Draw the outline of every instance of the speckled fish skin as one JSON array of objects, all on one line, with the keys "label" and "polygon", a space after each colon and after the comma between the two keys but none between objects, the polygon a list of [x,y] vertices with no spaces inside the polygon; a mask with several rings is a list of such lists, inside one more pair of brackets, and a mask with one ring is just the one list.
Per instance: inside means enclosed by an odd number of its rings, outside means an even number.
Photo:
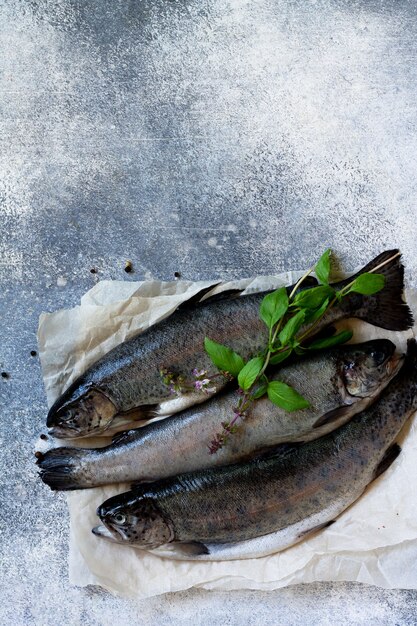
[{"label": "speckled fish skin", "polygon": [[[92,436],[105,432],[119,420],[124,430],[135,420],[174,413],[208,399],[205,393],[187,393],[173,399],[160,374],[162,368],[189,377],[194,368],[205,369],[210,377],[218,373],[204,349],[205,336],[227,345],[247,359],[258,353],[268,342],[267,328],[259,318],[259,306],[264,294],[253,294],[237,298],[214,301],[177,310],[167,319],[114,348],[96,363],[71,385],[50,409],[47,420],[51,434],[63,438]],[[316,331],[337,320],[348,317],[358,317],[376,325],[394,330],[402,330],[410,327],[412,320],[411,312],[402,300],[403,282],[403,267],[395,249],[382,254],[360,271],[366,271],[393,257],[395,258],[380,271],[386,275],[386,284],[383,290],[374,296],[349,295],[317,325]],[[216,378],[215,393],[226,386],[225,378]],[[345,285],[346,281],[334,285],[339,288]]]},{"label": "speckled fish skin", "polygon": [[[186,408],[188,401],[192,404],[206,400],[208,395],[204,393],[183,395],[184,403],[177,402],[178,409],[168,387],[163,381],[160,372],[163,367],[175,374],[183,373],[189,378],[193,368],[205,369],[210,377],[219,373],[204,350],[204,337],[208,336],[215,341],[227,344],[246,358],[262,349],[268,337],[266,328],[259,318],[259,306],[264,294],[253,294],[238,298],[227,299],[176,311],[170,317],[111,350],[71,385],[50,409],[47,422],[52,434],[65,438],[94,435],[107,429],[118,414],[143,406],[143,411],[139,410],[139,417],[145,419],[150,416],[148,408],[151,404],[151,415],[158,410],[158,406],[166,400],[169,407],[167,413]],[[97,390],[111,402],[114,408],[109,419],[100,420],[99,414],[92,423],[76,414],[80,403],[93,390]],[[216,392],[225,387],[226,379],[216,379]]]},{"label": "speckled fish skin", "polygon": [[204,405],[195,406],[182,413],[121,435],[111,446],[95,450],[60,448],[49,451],[38,462],[41,478],[53,489],[63,490],[87,488],[111,483],[149,481],[199,469],[229,464],[248,458],[258,451],[283,442],[305,441],[324,435],[347,421],[354,415],[368,406],[379,394],[399,369],[401,359],[395,353],[395,345],[385,338],[351,346],[345,346],[308,355],[302,360],[283,367],[272,376],[302,391],[310,403],[310,408],[289,413],[271,403],[266,397],[256,401],[238,430],[224,447],[215,454],[209,454],[209,445],[221,427],[221,423],[231,417],[239,397],[235,390],[220,395]]},{"label": "speckled fish skin", "polygon": [[[191,473],[141,486],[129,492],[110,498],[98,508],[98,514],[105,526],[95,528],[93,533],[130,545],[151,549],[172,542],[182,542],[201,545],[200,558],[208,558],[211,544],[230,544],[281,532],[281,548],[291,545],[313,530],[310,520],[314,520],[315,527],[327,524],[359,498],[369,484],[387,468],[399,453],[399,447],[395,442],[406,421],[417,408],[417,348],[414,340],[410,340],[404,366],[376,403],[340,428],[326,436],[283,454],[242,464]],[[297,528],[298,536],[294,536],[293,528]],[[220,549],[215,558],[222,558]]]}]

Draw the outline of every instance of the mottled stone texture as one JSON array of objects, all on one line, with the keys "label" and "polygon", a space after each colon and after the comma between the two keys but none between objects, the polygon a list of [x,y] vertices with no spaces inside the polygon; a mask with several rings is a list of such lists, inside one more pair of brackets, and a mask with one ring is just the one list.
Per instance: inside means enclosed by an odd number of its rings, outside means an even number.
[{"label": "mottled stone texture", "polygon": [[[417,250],[415,231],[416,187],[416,3],[399,0],[111,0],[0,0],[0,113],[0,207],[1,369],[11,376],[1,380],[1,545],[0,624],[131,624],[135,623],[252,624],[415,624],[417,617],[415,592],[387,591],[351,584],[306,585],[270,593],[210,593],[196,590],[137,603],[116,599],[101,591],[70,588],[67,581],[68,517],[63,497],[49,492],[36,478],[31,447],[45,420],[46,406],[38,359],[29,352],[35,349],[38,313],[75,305],[82,294],[100,278],[173,278],[174,272],[191,279],[230,278],[308,266],[326,246],[332,246],[347,267],[356,266],[388,246],[400,245],[404,252],[410,281],[416,286]],[[125,259],[132,259],[135,272],[127,276],[123,270]]]}]

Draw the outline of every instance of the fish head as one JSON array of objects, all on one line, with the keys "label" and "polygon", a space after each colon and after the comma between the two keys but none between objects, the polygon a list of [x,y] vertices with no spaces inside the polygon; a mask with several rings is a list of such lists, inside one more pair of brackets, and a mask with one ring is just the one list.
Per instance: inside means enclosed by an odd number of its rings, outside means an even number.
[{"label": "fish head", "polygon": [[74,438],[94,435],[99,434],[108,429],[117,413],[116,407],[113,403],[104,393],[97,389],[91,387],[74,399],[70,389],[59,398],[51,408],[48,414],[47,420],[47,424],[50,434],[59,438]]},{"label": "fish head", "polygon": [[142,498],[137,496],[131,491],[111,498],[98,507],[97,513],[104,525],[93,528],[93,533],[119,543],[132,544],[145,549],[152,549],[172,541],[174,537],[174,530],[172,524],[164,517],[157,504],[153,499],[148,497]]},{"label": "fish head", "polygon": [[399,370],[404,357],[395,353],[396,345],[387,339],[376,339],[358,345],[347,346],[341,352],[340,374],[344,389],[350,397],[358,398],[365,397],[371,397],[377,394],[380,390]]}]

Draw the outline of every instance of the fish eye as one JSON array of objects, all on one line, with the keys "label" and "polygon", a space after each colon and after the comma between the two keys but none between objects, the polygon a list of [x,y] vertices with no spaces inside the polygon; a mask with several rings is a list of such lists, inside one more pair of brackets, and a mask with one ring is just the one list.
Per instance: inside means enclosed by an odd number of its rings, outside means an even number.
[{"label": "fish eye", "polygon": [[72,407],[67,407],[69,408],[64,408],[60,414],[59,413],[59,418],[63,421],[70,421],[79,416],[79,411],[75,409]]},{"label": "fish eye", "polygon": [[114,520],[117,524],[124,524],[126,521],[126,515],[124,515],[120,513],[119,513],[115,515]]},{"label": "fish eye", "polygon": [[371,356],[375,363],[377,364],[381,364],[384,362],[385,358],[385,356],[383,352],[379,350],[375,350],[371,352]]},{"label": "fish eye", "polygon": [[71,412],[70,410],[63,413],[59,416],[61,421],[62,421],[66,422],[71,420],[73,416],[72,415],[72,410]]}]

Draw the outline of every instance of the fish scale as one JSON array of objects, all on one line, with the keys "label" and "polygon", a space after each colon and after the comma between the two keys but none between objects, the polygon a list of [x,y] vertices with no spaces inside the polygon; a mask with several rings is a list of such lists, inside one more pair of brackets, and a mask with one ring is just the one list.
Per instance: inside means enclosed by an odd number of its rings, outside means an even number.
[{"label": "fish scale", "polygon": [[[235,390],[219,395],[206,404],[193,407],[184,412],[122,435],[110,446],[96,450],[61,448],[51,450],[38,461],[42,479],[54,489],[68,489],[85,488],[108,483],[147,481],[202,468],[228,464],[244,459],[280,443],[302,441],[318,437],[341,425],[372,402],[399,368],[399,357],[394,354],[395,346],[391,341],[381,339],[354,346],[345,346],[320,352],[311,352],[301,361],[285,365],[269,375],[302,390],[311,407],[290,413],[271,403],[267,397],[257,400],[247,412],[246,416],[226,445],[215,454],[209,454],[209,446],[224,421],[230,420],[239,397]],[[350,379],[345,382],[344,367],[348,367]]]},{"label": "fish scale", "polygon": [[[48,413],[47,424],[52,435],[64,438],[91,436],[103,433],[108,434],[110,429],[127,428],[127,423],[134,426],[136,421],[172,414],[209,398],[204,392],[185,393],[173,399],[168,386],[164,384],[160,372],[164,368],[189,380],[194,368],[206,370],[208,378],[220,374],[203,348],[205,337],[226,345],[247,360],[257,354],[268,345],[268,330],[259,317],[259,307],[265,293],[244,295],[240,297],[233,297],[213,298],[200,303],[186,304],[175,311],[171,316],[114,348],[94,364],[71,385],[54,404]],[[385,287],[375,296],[348,295],[315,325],[317,333],[330,323],[348,317],[357,317],[381,327],[396,330],[408,329],[412,323],[411,312],[402,299],[404,269],[400,261],[398,249],[382,253],[361,271],[365,272],[386,263],[379,271],[385,276]],[[212,385],[216,394],[226,387],[226,377],[216,377]],[[353,277],[332,285],[338,290],[346,286]]]},{"label": "fish scale", "polygon": [[[330,434],[285,453],[247,463],[201,471],[153,483],[109,499],[99,507],[98,513],[105,526],[96,528],[94,533],[122,542],[114,517],[116,513],[123,514],[126,528],[134,518],[136,527],[147,522],[141,514],[142,502],[152,502],[159,521],[170,527],[173,543],[187,542],[194,546],[201,544],[201,551],[194,558],[201,559],[241,558],[261,555],[260,546],[268,544],[270,549],[281,549],[299,541],[309,532],[329,523],[351,504],[360,497],[369,484],[391,465],[400,452],[400,447],[395,442],[405,423],[417,407],[417,346],[415,340],[409,340],[406,360],[401,370],[376,403]],[[145,544],[146,538],[135,545],[156,549],[157,538],[154,534],[152,544]],[[172,546],[170,554],[178,558],[185,546]],[[317,524],[311,528],[311,519]]]}]

